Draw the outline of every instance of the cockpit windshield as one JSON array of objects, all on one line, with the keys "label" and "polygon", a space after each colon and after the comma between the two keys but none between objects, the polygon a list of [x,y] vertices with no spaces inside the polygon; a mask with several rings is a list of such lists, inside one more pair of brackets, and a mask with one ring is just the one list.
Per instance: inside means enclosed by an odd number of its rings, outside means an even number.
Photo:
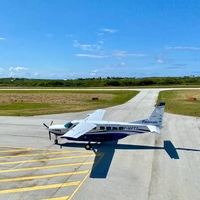
[{"label": "cockpit windshield", "polygon": [[64,125],[66,129],[67,127],[69,129],[73,124],[71,122],[69,122]]}]

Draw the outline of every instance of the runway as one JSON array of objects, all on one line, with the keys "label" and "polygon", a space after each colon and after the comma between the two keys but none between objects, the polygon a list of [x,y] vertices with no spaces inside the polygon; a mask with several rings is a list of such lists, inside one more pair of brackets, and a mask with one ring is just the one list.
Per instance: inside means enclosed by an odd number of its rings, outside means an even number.
[{"label": "runway", "polygon": [[[182,116],[164,113],[163,128],[160,135],[148,133],[142,135],[130,136],[119,141],[93,145],[94,151],[86,151],[84,148],[84,143],[75,143],[67,141],[63,139],[59,139],[59,143],[62,144],[62,149],[49,140],[47,131],[42,124],[44,123],[49,124],[53,120],[55,124],[65,123],[71,120],[76,119],[85,118],[89,112],[74,113],[27,117],[0,117],[0,124],[1,128],[0,137],[0,182],[1,186],[0,195],[1,200],[7,199],[11,200],[24,199],[54,199],[61,200],[65,199],[82,200],[91,199],[95,200],[114,199],[122,199],[131,200],[135,199],[146,200],[178,200],[199,199],[200,195],[200,118]],[[160,89],[144,89],[137,96],[123,105],[107,108],[104,118],[106,120],[130,122],[149,117],[154,108]]]}]

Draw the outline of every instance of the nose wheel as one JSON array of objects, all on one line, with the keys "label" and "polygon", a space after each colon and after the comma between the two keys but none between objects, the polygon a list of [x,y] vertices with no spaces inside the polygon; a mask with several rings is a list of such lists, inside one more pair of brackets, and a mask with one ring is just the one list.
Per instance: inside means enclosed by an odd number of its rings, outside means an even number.
[{"label": "nose wheel", "polygon": [[56,139],[54,140],[54,144],[58,144],[58,140],[56,135]]}]

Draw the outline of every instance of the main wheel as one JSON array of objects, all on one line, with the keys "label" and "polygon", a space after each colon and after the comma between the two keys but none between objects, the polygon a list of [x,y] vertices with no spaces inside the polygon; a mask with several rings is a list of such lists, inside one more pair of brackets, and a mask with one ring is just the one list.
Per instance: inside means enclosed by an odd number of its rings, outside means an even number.
[{"label": "main wheel", "polygon": [[91,145],[90,144],[86,144],[85,147],[86,150],[90,150],[91,149]]}]

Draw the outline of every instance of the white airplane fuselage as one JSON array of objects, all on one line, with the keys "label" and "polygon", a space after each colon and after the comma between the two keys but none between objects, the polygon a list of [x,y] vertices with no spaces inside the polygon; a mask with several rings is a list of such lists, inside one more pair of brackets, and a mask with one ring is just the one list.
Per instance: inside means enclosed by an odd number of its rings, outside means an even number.
[{"label": "white airplane fuselage", "polygon": [[[77,139],[68,137],[67,139],[69,140],[73,140],[88,141],[88,140],[93,141],[100,141],[98,142],[106,141],[110,141],[123,138],[129,135],[140,134],[142,134],[150,131],[145,125],[143,126],[140,124],[127,123],[123,122],[106,121],[100,120],[102,121],[88,121],[88,123],[94,124],[97,126],[96,127]],[[58,136],[62,136],[63,135],[71,129],[81,122],[85,121],[83,120],[75,120],[70,122],[73,124],[70,128],[66,128],[65,125],[53,125],[49,127],[49,131],[54,134]]]},{"label": "white airplane fuselage", "polygon": [[129,135],[142,134],[148,132],[156,133],[160,133],[160,128],[162,128],[162,121],[164,112],[165,102],[159,102],[156,107],[153,111],[149,118],[133,122],[124,122],[108,121],[102,120],[105,112],[105,110],[100,109],[87,116],[85,119],[78,120],[74,120],[62,125],[50,125],[49,127],[44,123],[43,123],[45,127],[49,130],[49,137],[51,140],[51,133],[55,134],[56,138],[55,143],[56,145],[58,143],[57,138],[59,136],[66,139],[71,140],[82,141],[86,141],[89,143],[84,147],[89,150],[91,146],[90,141],[99,142],[109,141],[121,139]]}]

